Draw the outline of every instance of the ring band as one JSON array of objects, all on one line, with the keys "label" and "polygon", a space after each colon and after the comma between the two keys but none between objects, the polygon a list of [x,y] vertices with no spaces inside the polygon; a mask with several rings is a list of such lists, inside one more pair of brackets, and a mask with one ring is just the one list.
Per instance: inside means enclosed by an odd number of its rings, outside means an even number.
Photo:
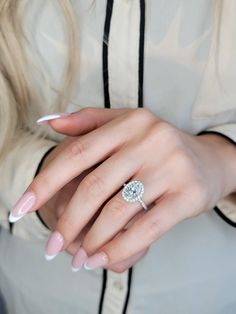
[{"label": "ring band", "polygon": [[130,181],[129,183],[125,184],[124,183],[124,187],[122,191],[122,196],[125,201],[130,202],[134,202],[138,201],[146,211],[148,209],[146,205],[142,199],[142,195],[144,194],[144,186],[142,182],[137,180],[135,181]]}]

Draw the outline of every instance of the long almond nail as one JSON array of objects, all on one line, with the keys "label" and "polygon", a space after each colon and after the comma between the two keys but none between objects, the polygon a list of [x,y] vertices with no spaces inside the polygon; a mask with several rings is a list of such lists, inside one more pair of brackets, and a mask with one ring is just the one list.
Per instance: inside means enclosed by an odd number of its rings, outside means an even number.
[{"label": "long almond nail", "polygon": [[69,116],[71,114],[69,113],[64,113],[58,112],[60,113],[56,113],[44,116],[40,118],[37,121],[36,120],[37,124],[42,125],[48,124],[49,119],[50,120],[57,119]]},{"label": "long almond nail", "polygon": [[47,261],[51,260],[56,257],[62,248],[64,243],[64,239],[62,235],[58,232],[56,231],[52,233],[46,245],[45,253],[45,257]]},{"label": "long almond nail", "polygon": [[84,265],[84,268],[87,270],[89,270],[104,266],[108,263],[108,256],[103,252],[99,252],[101,253],[97,253],[88,258]]},{"label": "long almond nail", "polygon": [[11,212],[9,216],[9,221],[13,223],[19,220],[20,219],[28,212],[32,209],[36,201],[36,195],[32,192],[27,192],[23,194],[23,195],[17,202],[11,211]]},{"label": "long almond nail", "polygon": [[81,246],[78,251],[74,256],[72,262],[72,271],[75,272],[79,271],[81,269],[88,257],[86,252]]}]

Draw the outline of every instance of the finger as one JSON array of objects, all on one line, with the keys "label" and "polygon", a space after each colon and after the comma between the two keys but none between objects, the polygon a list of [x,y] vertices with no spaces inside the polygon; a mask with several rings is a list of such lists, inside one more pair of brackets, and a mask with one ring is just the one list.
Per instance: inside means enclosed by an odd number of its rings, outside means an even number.
[{"label": "finger", "polygon": [[95,254],[89,257],[86,263],[88,267],[93,269],[99,267],[110,267],[110,265],[121,262],[151,245],[155,241],[158,239],[175,225],[186,217],[186,209],[184,209],[184,205],[186,206],[179,197],[174,194],[171,194],[167,196],[138,220],[128,230],[118,237],[112,240],[104,246]]},{"label": "finger", "polygon": [[[78,187],[76,191],[58,222],[56,228],[56,232],[58,232],[62,235],[64,240],[63,249],[65,249],[76,237],[78,233],[80,233],[83,228],[103,204],[108,199],[134,174],[140,167],[140,163],[137,159],[134,163],[134,158],[136,154],[136,151],[130,148],[126,148],[113,155],[84,178]],[[114,171],[114,169],[119,169],[119,171]],[[125,163],[126,167],[122,167]]]},{"label": "finger", "polygon": [[92,218],[89,222],[81,231],[74,240],[67,248],[66,250],[70,255],[74,256],[78,251],[80,247],[84,237],[89,230],[91,226],[97,218],[101,210],[101,207],[98,211]]},{"label": "finger", "polygon": [[[105,269],[108,269],[113,271],[119,273],[123,272],[134,265],[148,253],[149,248],[146,248],[141,251],[126,259],[121,262],[110,265],[110,267]],[[136,221],[144,215],[146,213],[143,211],[141,211],[129,221],[129,223],[124,227],[122,231],[117,234],[116,237],[118,237],[131,227],[134,223]]]},{"label": "finger", "polygon": [[110,121],[131,109],[119,109],[89,108],[85,108],[73,113],[68,116],[57,119],[50,120],[48,123],[56,132],[64,134],[70,136],[75,136],[87,133],[97,128]]},{"label": "finger", "polygon": [[73,179],[87,169],[102,161],[112,154],[115,149],[123,144],[126,137],[127,139],[127,133],[123,125],[120,121],[112,121],[89,133],[76,139],[71,143],[46,166],[35,178],[29,186],[21,199],[17,202],[16,206],[12,209],[11,216],[17,220],[23,217],[28,212],[34,211],[43,206],[52,196]]},{"label": "finger", "polygon": [[[119,191],[103,208],[99,216],[83,240],[82,244],[88,255],[90,255],[94,253],[101,247],[111,240],[129,221],[132,217],[136,216],[139,211],[143,212],[144,211],[141,205],[138,201],[134,202],[128,202],[123,199],[121,191]],[[163,195],[166,191],[167,187],[166,176],[163,176],[157,171],[159,175],[155,174],[145,176],[140,173],[133,177],[131,181],[140,180],[144,185],[149,187],[142,197],[143,200],[146,205],[151,204],[155,200]]]},{"label": "finger", "polygon": [[68,253],[73,256],[74,256],[81,246],[81,241],[80,239],[76,239],[75,241],[68,246],[66,250],[67,252]]},{"label": "finger", "polygon": [[[117,272],[121,272],[130,267],[133,265],[147,253],[148,249],[145,249],[140,252],[139,252],[130,258],[126,259],[126,260],[116,264],[112,265],[111,265],[109,269]],[[72,271],[76,272],[80,270],[86,261],[88,257],[88,256],[82,245],[80,245],[78,250],[78,246],[76,252],[73,253],[72,266]],[[131,219],[133,220],[129,222],[129,226],[127,224],[126,228],[127,228],[133,224],[132,223],[136,220],[135,219]],[[126,229],[125,228],[119,232],[116,236],[116,237],[123,233]],[[137,216],[141,217],[140,213]],[[71,246],[70,244],[69,247]]]}]

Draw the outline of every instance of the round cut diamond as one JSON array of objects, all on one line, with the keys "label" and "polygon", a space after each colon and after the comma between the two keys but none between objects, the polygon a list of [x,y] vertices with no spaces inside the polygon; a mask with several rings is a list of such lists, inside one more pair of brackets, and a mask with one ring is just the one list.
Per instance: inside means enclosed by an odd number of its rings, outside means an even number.
[{"label": "round cut diamond", "polygon": [[134,202],[140,200],[144,192],[144,185],[139,181],[132,181],[130,182],[124,186],[122,193],[123,198],[127,201],[130,202]]}]

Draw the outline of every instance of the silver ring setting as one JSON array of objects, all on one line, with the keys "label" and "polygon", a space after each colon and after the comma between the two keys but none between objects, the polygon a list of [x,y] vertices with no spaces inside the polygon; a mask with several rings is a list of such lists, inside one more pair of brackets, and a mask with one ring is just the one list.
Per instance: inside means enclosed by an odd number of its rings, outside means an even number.
[{"label": "silver ring setting", "polygon": [[129,183],[125,184],[124,183],[124,187],[122,191],[122,195],[123,199],[127,202],[134,202],[138,201],[142,206],[145,210],[147,210],[147,206],[146,205],[142,199],[142,197],[144,193],[144,186],[142,182],[137,180],[135,181],[130,181]]}]

